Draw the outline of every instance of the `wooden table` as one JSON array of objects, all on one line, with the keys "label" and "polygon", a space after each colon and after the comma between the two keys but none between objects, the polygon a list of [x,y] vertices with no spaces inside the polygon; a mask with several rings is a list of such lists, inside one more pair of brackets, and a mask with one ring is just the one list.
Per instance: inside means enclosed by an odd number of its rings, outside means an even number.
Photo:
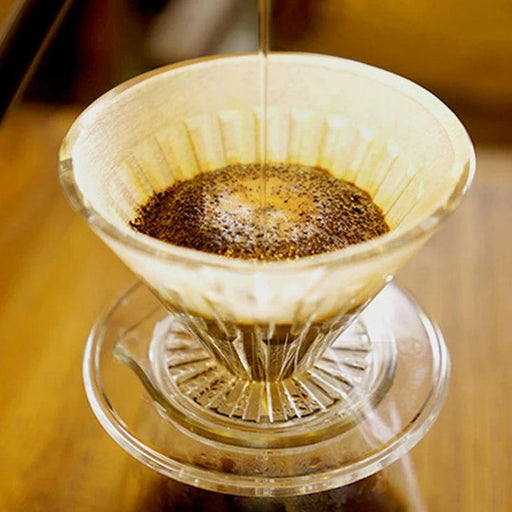
[{"label": "wooden table", "polygon": [[[127,455],[103,431],[90,411],[81,385],[81,359],[87,332],[98,314],[134,278],[70,208],[60,189],[56,170],[58,145],[76,112],[26,107],[15,110],[0,131],[0,323],[1,327],[0,360],[0,511],[44,511],[61,512],[157,510],[150,503],[159,478]],[[399,281],[412,289],[422,305],[441,325],[451,352],[453,369],[449,398],[439,420],[424,440],[413,450],[418,476],[430,511],[505,512],[512,510],[510,478],[512,471],[512,370],[512,311],[509,295],[512,285],[511,253],[512,151],[480,148],[477,180],[466,203],[401,274]]]}]

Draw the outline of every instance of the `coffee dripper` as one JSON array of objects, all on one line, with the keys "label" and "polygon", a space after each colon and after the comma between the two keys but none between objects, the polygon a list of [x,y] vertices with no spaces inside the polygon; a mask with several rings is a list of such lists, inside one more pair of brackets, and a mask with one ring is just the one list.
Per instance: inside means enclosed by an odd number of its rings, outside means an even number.
[{"label": "coffee dripper", "polygon": [[[375,239],[336,251],[291,261],[252,261],[238,260],[166,244],[135,231],[128,226],[137,209],[152,194],[182,180],[235,163],[259,162],[261,112],[258,55],[217,56],[165,67],[129,81],[101,97],[77,119],[63,142],[60,154],[60,177],[68,198],[93,229],[143,283],[132,288],[97,323],[89,336],[84,359],[84,381],[89,402],[102,426],[131,455],[167,477],[206,490],[251,497],[293,497],[340,488],[374,475],[402,457],[423,437],[440,412],[449,378],[449,357],[440,331],[409,294],[391,282],[398,269],[422,246],[461,201],[472,180],[475,165],[472,145],[461,123],[437,98],[408,80],[361,63],[322,55],[271,53],[268,59],[268,105],[265,130],[268,161],[318,166],[367,190],[384,213],[391,232]],[[404,459],[395,469],[394,487],[405,486]],[[421,505],[412,503],[410,510],[421,510]]]}]

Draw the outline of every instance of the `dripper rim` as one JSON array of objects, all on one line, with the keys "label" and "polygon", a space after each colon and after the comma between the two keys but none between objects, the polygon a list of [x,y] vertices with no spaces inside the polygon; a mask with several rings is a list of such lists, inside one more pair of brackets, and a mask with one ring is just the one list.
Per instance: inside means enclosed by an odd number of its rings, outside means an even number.
[{"label": "dripper rim", "polygon": [[243,271],[296,270],[326,264],[347,264],[362,261],[399,248],[418,239],[437,228],[462,202],[473,180],[476,164],[475,151],[468,133],[456,115],[442,101],[429,91],[404,77],[376,67],[349,59],[320,54],[300,52],[271,52],[269,58],[284,61],[301,59],[328,67],[350,69],[353,73],[380,81],[419,102],[437,119],[448,135],[455,154],[455,161],[451,169],[463,165],[461,175],[444,204],[404,228],[398,227],[385,234],[367,241],[345,247],[334,251],[288,260],[253,260],[229,257],[171,244],[138,232],[126,226],[124,230],[108,221],[91,206],[80,190],[75,180],[72,159],[72,149],[82,129],[87,128],[94,122],[100,106],[106,102],[112,101],[125,91],[154,76],[173,71],[185,67],[212,64],[222,60],[241,59],[253,60],[258,58],[258,54],[254,52],[241,54],[223,54],[182,61],[152,70],[124,82],[102,95],[81,113],[69,129],[61,145],[59,153],[59,177],[66,196],[74,209],[84,217],[92,229],[130,248],[159,258]]}]

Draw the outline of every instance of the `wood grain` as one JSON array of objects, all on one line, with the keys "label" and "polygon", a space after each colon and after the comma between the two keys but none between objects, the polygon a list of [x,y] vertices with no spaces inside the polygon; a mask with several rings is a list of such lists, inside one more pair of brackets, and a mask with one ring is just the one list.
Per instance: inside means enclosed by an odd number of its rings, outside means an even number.
[{"label": "wood grain", "polygon": [[[63,512],[165,510],[157,504],[160,478],[126,455],[102,430],[89,410],[81,384],[81,359],[86,337],[96,315],[134,279],[70,208],[62,194],[56,173],[58,145],[76,112],[25,107],[13,113],[0,131],[0,323],[0,373],[2,377],[0,392],[0,510],[10,512],[33,511]],[[449,398],[437,424],[413,452],[419,479],[430,511],[501,512],[512,510],[512,495],[509,482],[512,466],[511,401],[512,321],[509,294],[512,284],[511,256],[512,151],[480,149],[477,180],[465,204],[402,273],[399,280],[413,291],[423,306],[440,323],[452,355],[453,373]]]},{"label": "wood grain", "polygon": [[449,397],[440,418],[432,431],[413,453],[426,500],[433,511],[461,510],[465,512],[512,511],[512,494],[508,483],[512,468],[512,417],[511,408],[512,374],[509,369],[512,356],[512,312],[510,294],[512,286],[512,151],[480,149],[477,155],[478,168],[476,180],[465,203],[443,229],[402,272],[400,281],[412,289],[420,302],[442,328],[452,358],[452,375]]}]

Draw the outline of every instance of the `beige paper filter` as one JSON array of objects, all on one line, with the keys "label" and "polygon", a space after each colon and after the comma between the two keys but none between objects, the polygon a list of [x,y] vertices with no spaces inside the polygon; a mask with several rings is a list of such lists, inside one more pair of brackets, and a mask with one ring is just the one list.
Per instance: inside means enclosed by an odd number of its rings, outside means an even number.
[{"label": "beige paper filter", "polygon": [[[472,178],[474,158],[469,138],[455,116],[435,97],[407,80],[363,64],[327,56],[296,54],[272,54],[269,60],[269,82],[267,124],[267,160],[324,167],[337,177],[347,179],[370,192],[385,214],[392,231],[383,237],[332,253],[290,262],[252,262],[230,259],[165,244],[133,231],[128,225],[140,204],[156,191],[163,190],[177,180],[188,179],[201,172],[217,169],[233,163],[258,161],[261,117],[259,67],[257,55],[213,58],[159,70],[125,84],[100,99],[80,117],[65,140],[61,153],[62,180],[72,200],[107,244],[141,277],[171,311],[181,315],[204,345],[235,373],[258,379],[276,379],[310,366],[332,340],[393,276],[400,266],[420,247],[447,213],[455,208]],[[268,344],[274,339],[275,352],[251,357],[255,344]],[[259,370],[255,359],[278,358],[271,371],[263,361]]]}]

